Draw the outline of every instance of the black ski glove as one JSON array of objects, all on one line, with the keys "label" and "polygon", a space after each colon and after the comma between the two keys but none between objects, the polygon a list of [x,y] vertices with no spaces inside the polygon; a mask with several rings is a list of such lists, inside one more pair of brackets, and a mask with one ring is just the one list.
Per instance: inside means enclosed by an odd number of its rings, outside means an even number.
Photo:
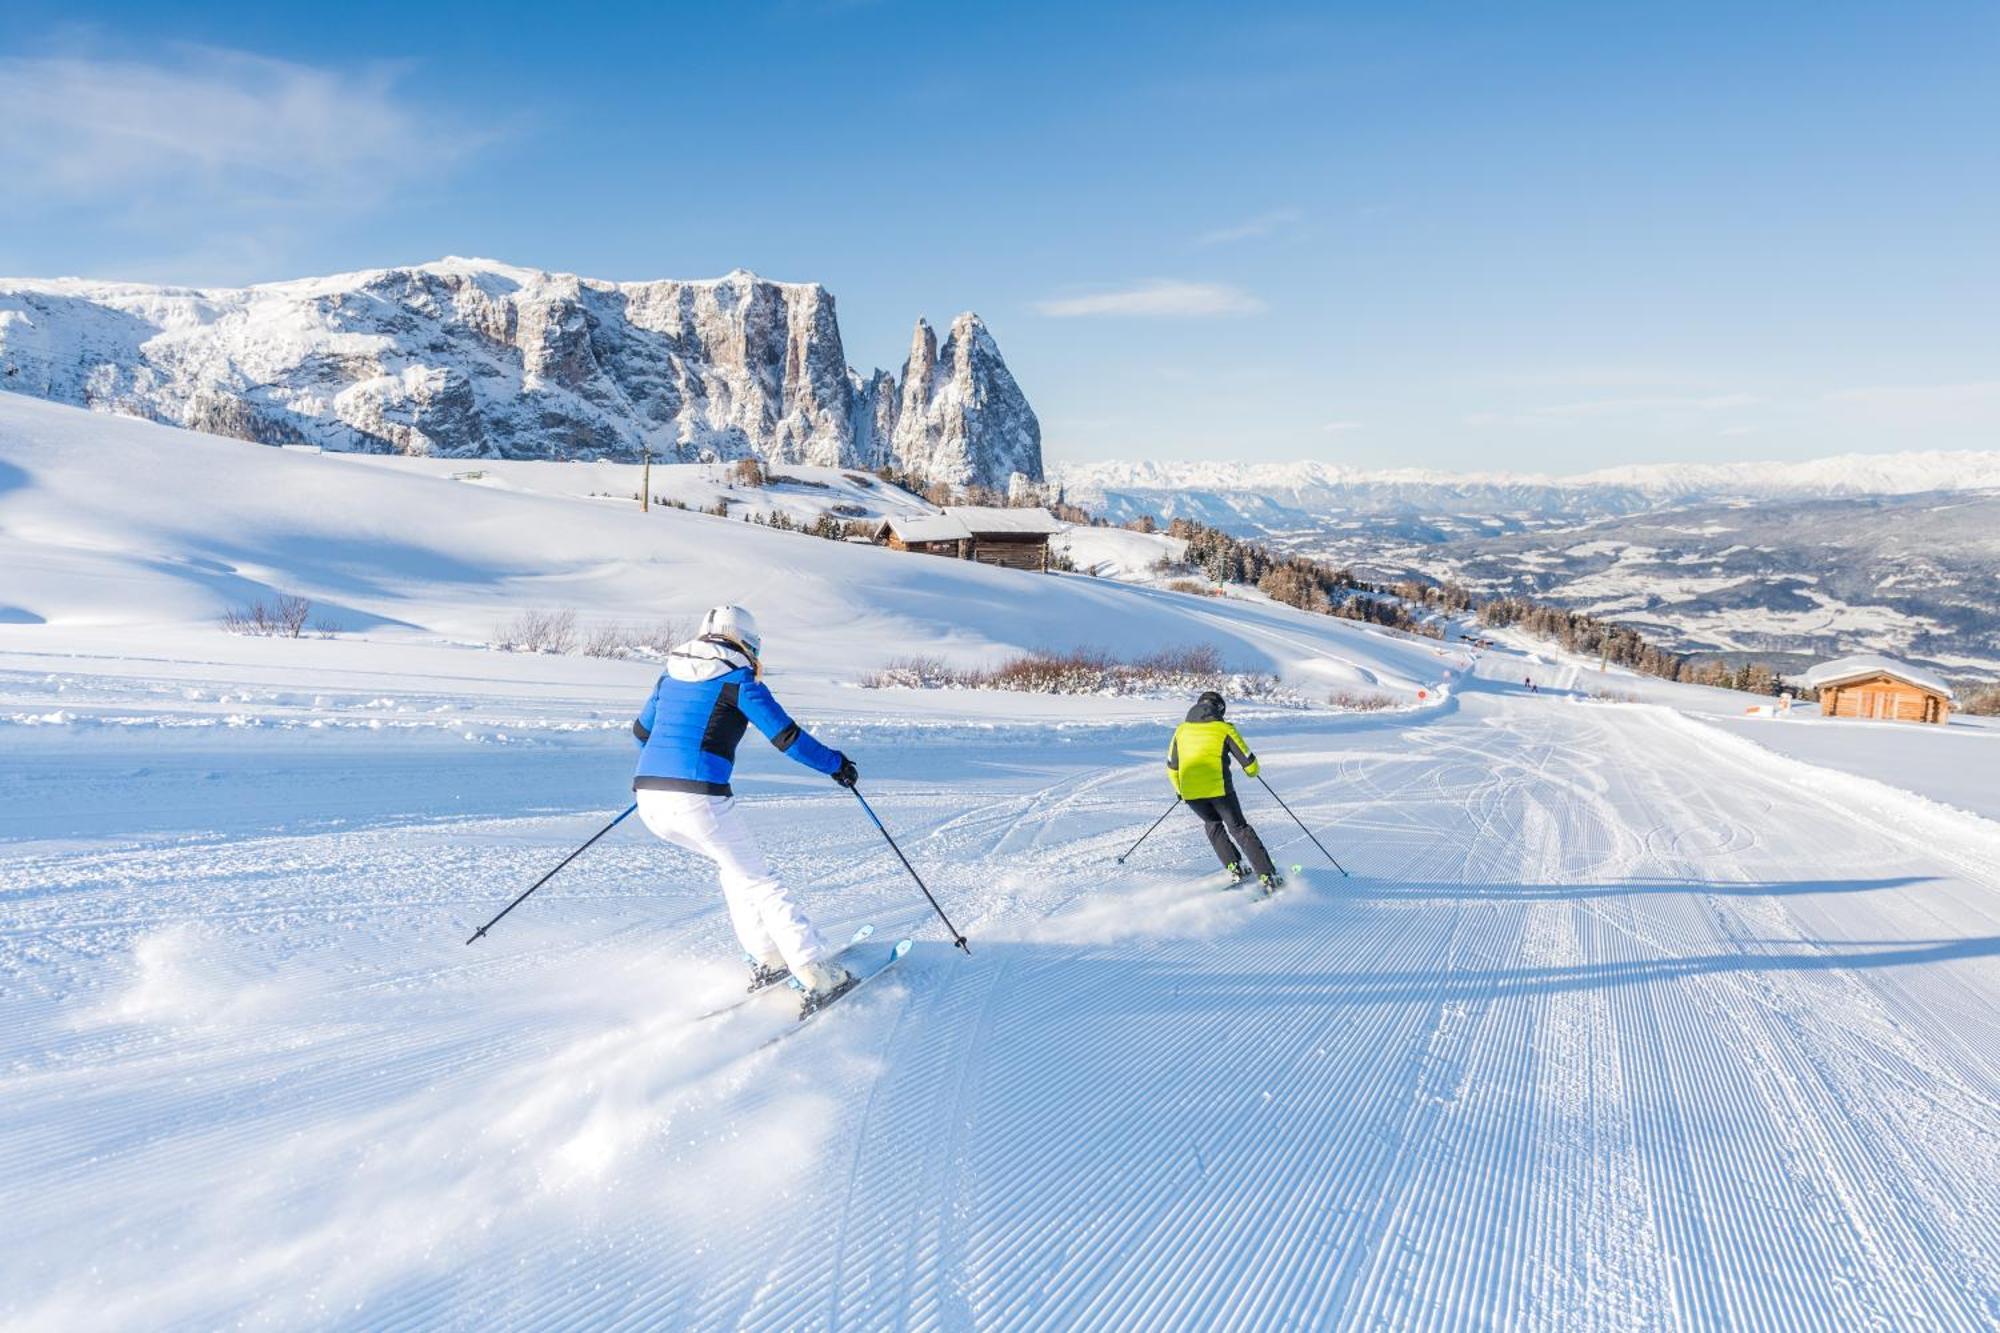
[{"label": "black ski glove", "polygon": [[850,789],[854,788],[858,780],[858,771],[852,760],[842,753],[838,769],[831,775],[835,781],[842,786]]}]

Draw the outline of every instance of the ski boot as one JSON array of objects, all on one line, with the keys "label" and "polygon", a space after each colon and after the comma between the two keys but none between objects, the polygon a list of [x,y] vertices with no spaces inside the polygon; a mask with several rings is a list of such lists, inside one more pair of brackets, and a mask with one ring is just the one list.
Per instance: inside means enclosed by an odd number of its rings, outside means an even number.
[{"label": "ski boot", "polygon": [[791,974],[788,968],[781,961],[775,964],[768,964],[756,958],[746,954],[744,959],[752,971],[746,990],[750,993],[755,993],[774,985],[782,983],[789,979]]},{"label": "ski boot", "polygon": [[1274,873],[1259,876],[1259,884],[1266,898],[1272,895],[1279,889],[1283,887],[1286,881],[1282,876]]},{"label": "ski boot", "polygon": [[858,984],[860,979],[838,962],[828,960],[802,967],[794,976],[794,982],[805,992],[800,1017],[804,1018],[837,999]]},{"label": "ski boot", "polygon": [[1250,878],[1249,870],[1240,862],[1231,862],[1225,868],[1225,873],[1228,877],[1229,882],[1225,885],[1225,889],[1234,889]]}]

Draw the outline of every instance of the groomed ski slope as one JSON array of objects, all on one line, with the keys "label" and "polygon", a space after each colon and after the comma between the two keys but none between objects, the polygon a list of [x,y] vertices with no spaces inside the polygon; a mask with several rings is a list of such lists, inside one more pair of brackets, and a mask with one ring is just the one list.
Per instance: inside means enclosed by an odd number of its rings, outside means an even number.
[{"label": "groomed ski slope", "polygon": [[[2000,825],[1770,752],[1690,715],[1716,695],[1649,692],[1683,706],[1589,702],[1571,672],[1529,696],[1502,653],[1462,670],[1427,645],[1274,608],[988,571],[732,528],[706,555],[718,579],[752,580],[796,547],[859,570],[773,599],[832,593],[907,635],[962,615],[961,645],[1019,643],[1101,606],[1135,633],[1216,639],[1304,681],[1367,677],[1407,699],[1454,669],[1444,702],[1381,715],[1238,709],[1274,784],[1353,872],[1341,879],[1254,784],[1245,802],[1281,860],[1308,867],[1275,901],[1217,892],[1195,821],[1176,814],[1124,869],[1111,862],[1170,799],[1157,764],[1177,702],[860,691],[845,683],[885,646],[798,616],[772,683],[806,722],[859,759],[869,795],[974,945],[956,954],[848,794],[748,745],[739,786],[757,832],[831,934],[866,922],[920,941],[896,972],[767,1052],[753,1048],[787,1019],[768,1005],[700,1023],[741,981],[707,870],[627,823],[472,949],[469,931],[621,807],[645,665],[487,653],[423,628],[500,603],[568,550],[526,531],[515,569],[462,554],[466,575],[428,601],[423,579],[354,581],[348,600],[400,625],[330,643],[227,640],[189,613],[145,623],[102,582],[41,572],[37,623],[0,626],[0,1319],[20,1328],[1848,1328],[1988,1328],[2000,1319],[2000,964]],[[85,553],[62,470],[0,438],[2,540],[169,588],[223,543],[263,542],[273,579],[331,578],[309,508],[285,515],[193,468],[231,520],[212,532],[186,497],[138,538],[105,527]],[[474,493],[409,544],[479,552],[458,533],[525,513],[570,542],[559,500]],[[419,516],[427,489],[369,492],[390,517]],[[1954,764],[1981,763],[1993,746],[1948,734]]]}]

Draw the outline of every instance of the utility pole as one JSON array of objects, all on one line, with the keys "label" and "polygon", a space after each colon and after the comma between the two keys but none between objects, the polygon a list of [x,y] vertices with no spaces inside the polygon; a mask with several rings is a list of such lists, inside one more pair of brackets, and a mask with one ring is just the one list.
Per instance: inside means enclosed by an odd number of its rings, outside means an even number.
[{"label": "utility pole", "polygon": [[642,512],[649,512],[650,504],[650,442],[642,440]]}]

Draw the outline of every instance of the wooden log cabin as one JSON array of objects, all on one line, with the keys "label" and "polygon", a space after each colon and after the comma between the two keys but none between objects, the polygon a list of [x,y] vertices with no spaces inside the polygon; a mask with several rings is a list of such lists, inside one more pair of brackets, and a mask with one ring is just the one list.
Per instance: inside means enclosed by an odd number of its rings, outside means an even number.
[{"label": "wooden log cabin", "polygon": [[1829,717],[1942,724],[1947,721],[1954,693],[1944,681],[1927,672],[1882,656],[1866,655],[1835,660],[1817,665],[1806,674],[1806,683],[1818,689],[1822,715]]},{"label": "wooden log cabin", "polygon": [[876,542],[896,550],[960,558],[966,555],[966,545],[974,536],[963,523],[947,514],[894,515],[883,519],[875,534]]},{"label": "wooden log cabin", "polygon": [[970,558],[982,563],[1032,571],[1047,571],[1049,567],[1049,538],[1062,530],[1062,524],[1043,508],[1027,508],[967,506],[947,506],[944,513],[962,524],[971,532]]},{"label": "wooden log cabin", "polygon": [[883,519],[874,536],[877,543],[899,550],[969,559],[993,565],[1033,571],[1049,569],[1049,538],[1063,529],[1059,520],[1042,508],[958,506],[945,508],[942,513],[894,516]]}]

